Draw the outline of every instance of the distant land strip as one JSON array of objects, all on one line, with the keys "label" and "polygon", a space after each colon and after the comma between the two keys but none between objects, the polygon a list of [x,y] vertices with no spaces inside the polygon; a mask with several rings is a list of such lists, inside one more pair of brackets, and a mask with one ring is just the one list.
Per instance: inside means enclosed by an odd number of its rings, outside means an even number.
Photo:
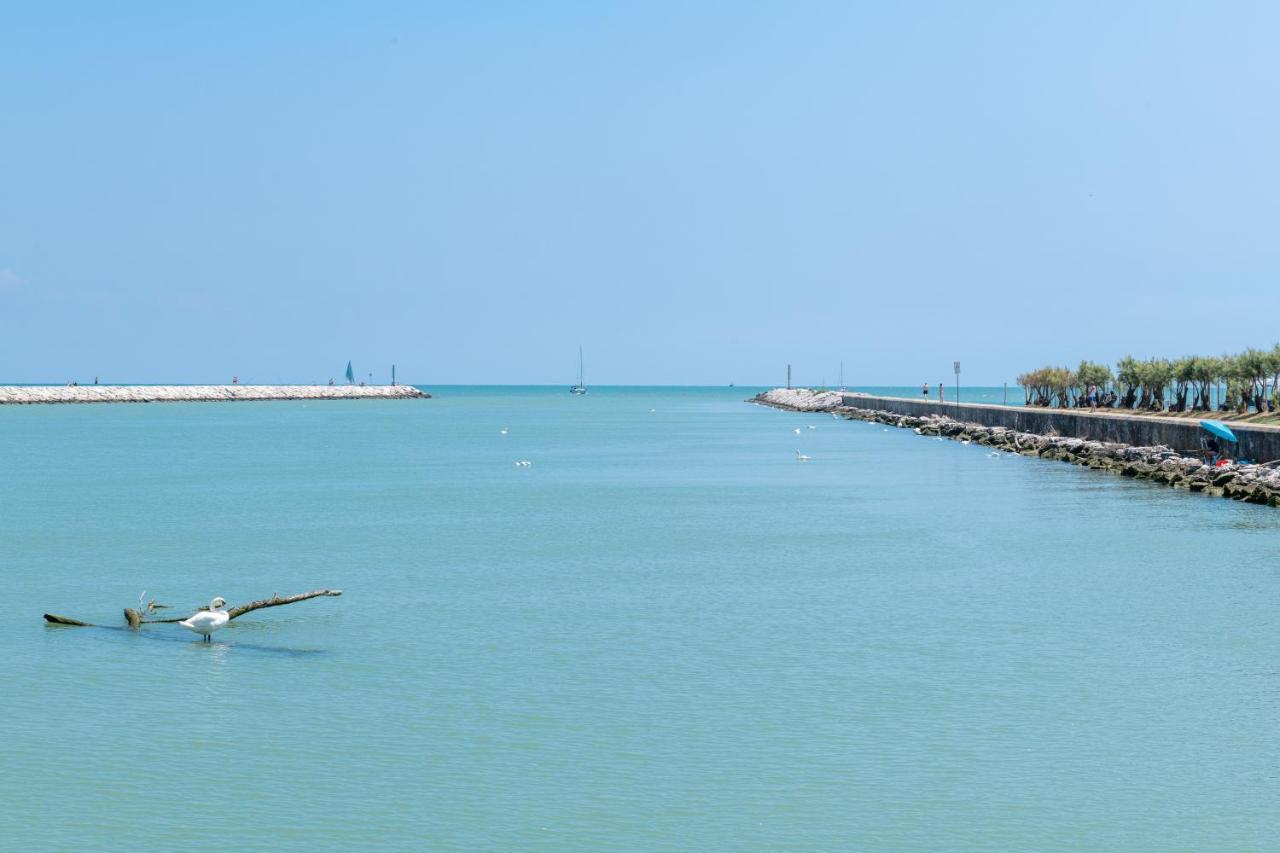
[{"label": "distant land strip", "polygon": [[0,405],[94,403],[209,402],[279,400],[386,399],[430,398],[429,394],[409,385],[379,386],[335,385],[236,385],[145,385],[111,386],[103,385],[81,386],[0,386]]}]

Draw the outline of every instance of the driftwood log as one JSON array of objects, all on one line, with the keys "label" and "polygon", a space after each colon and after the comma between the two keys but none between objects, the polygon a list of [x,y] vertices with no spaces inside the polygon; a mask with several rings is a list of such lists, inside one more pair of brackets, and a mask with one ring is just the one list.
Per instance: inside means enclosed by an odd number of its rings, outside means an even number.
[{"label": "driftwood log", "polygon": [[[318,597],[342,595],[342,590],[326,588],[299,594],[281,597],[277,594],[271,597],[257,600],[231,608],[226,611],[230,620],[256,610],[290,604]],[[189,618],[189,616],[160,619],[145,619],[142,613],[133,608],[124,608],[124,615],[127,627],[136,629],[144,625],[177,623]],[[90,623],[55,614],[45,613],[44,620],[50,624],[67,626],[98,627]]]}]

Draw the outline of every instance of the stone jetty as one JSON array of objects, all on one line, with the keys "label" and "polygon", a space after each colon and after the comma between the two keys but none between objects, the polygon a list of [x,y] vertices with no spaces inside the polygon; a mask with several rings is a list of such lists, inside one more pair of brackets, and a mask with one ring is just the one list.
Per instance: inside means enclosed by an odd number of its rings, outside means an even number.
[{"label": "stone jetty", "polygon": [[103,385],[81,386],[0,386],[0,405],[74,403],[218,402],[226,401],[367,399],[406,399],[431,397],[427,393],[408,385],[383,386],[323,385],[234,385],[111,386]]},{"label": "stone jetty", "polygon": [[921,436],[935,436],[994,447],[1002,451],[1073,463],[1089,468],[1207,494],[1280,508],[1280,468],[1270,465],[1207,465],[1200,458],[1185,456],[1165,445],[1137,446],[1071,437],[1039,434],[954,420],[944,415],[912,416],[857,406],[858,395],[814,391],[807,389],[774,389],[758,395],[753,402],[781,409],[802,412],[829,412],[847,418],[911,429]]}]

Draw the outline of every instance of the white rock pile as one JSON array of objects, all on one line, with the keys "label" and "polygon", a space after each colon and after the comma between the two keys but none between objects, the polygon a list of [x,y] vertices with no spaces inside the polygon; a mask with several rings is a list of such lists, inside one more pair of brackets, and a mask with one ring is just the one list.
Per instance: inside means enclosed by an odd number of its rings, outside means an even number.
[{"label": "white rock pile", "polygon": [[431,395],[411,386],[295,385],[237,385],[122,386],[0,386],[0,404],[105,403],[198,402],[264,400],[394,399],[426,398]]}]

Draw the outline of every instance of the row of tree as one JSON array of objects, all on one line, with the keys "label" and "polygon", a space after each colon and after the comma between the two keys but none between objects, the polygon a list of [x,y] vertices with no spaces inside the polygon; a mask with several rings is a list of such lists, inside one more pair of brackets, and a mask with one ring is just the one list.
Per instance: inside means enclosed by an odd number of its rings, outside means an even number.
[{"label": "row of tree", "polygon": [[1214,357],[1190,356],[1172,360],[1157,358],[1142,360],[1126,357],[1117,362],[1114,371],[1107,365],[1082,361],[1077,369],[1049,366],[1020,375],[1016,381],[1024,390],[1027,405],[1063,408],[1097,406],[1156,411],[1188,411],[1216,409],[1244,413],[1250,410],[1261,412],[1280,410],[1280,343],[1270,350],[1249,349],[1239,354]]}]

